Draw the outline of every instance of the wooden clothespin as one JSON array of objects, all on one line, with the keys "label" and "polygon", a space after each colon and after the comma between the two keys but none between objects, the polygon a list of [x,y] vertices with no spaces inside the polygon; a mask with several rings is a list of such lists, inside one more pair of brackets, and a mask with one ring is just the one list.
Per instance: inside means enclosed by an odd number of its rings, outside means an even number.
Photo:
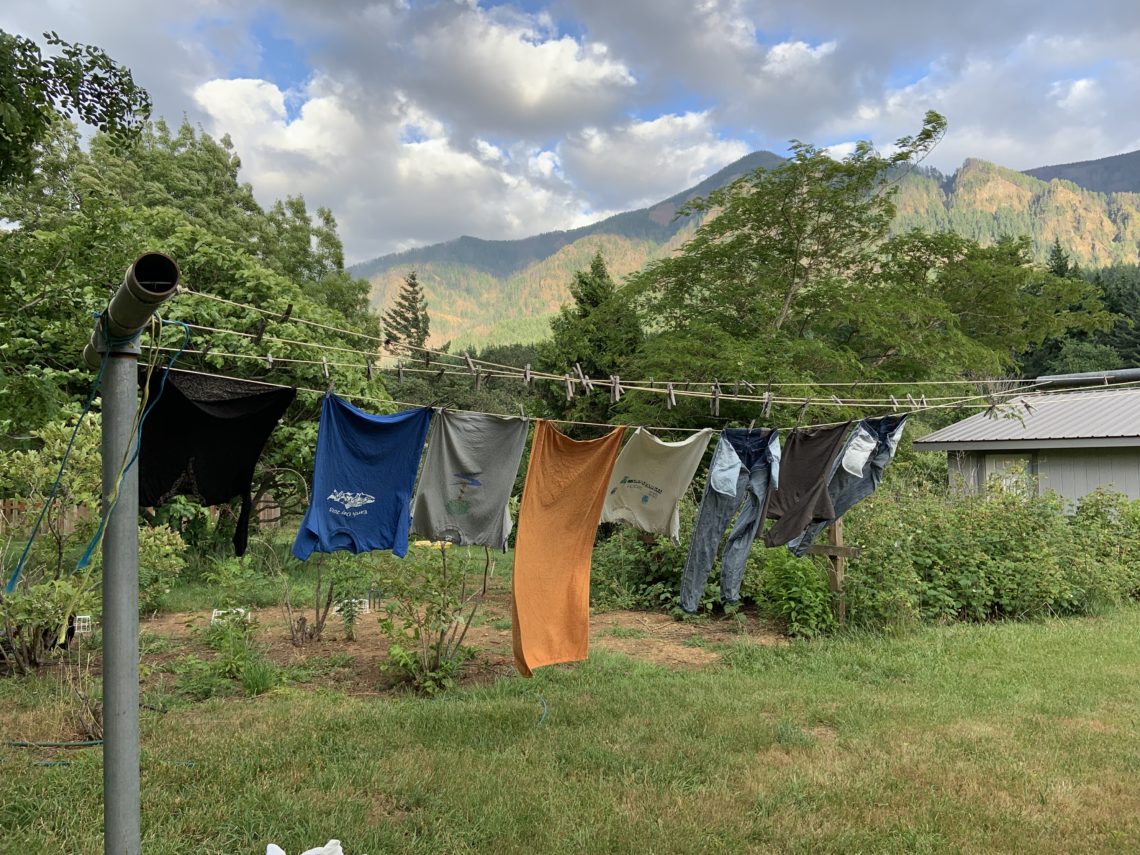
[{"label": "wooden clothespin", "polygon": [[524,418],[525,420],[526,416],[525,410],[522,403],[521,402],[518,404],[520,412],[520,417]]},{"label": "wooden clothespin", "polygon": [[293,304],[289,303],[286,309],[277,322],[282,323],[286,322],[290,317],[293,310]]},{"label": "wooden clothespin", "polygon": [[465,353],[464,356],[469,372],[474,375],[477,374],[477,369],[474,364],[469,354]]},{"label": "wooden clothespin", "polygon": [[710,402],[710,408],[712,416],[719,416],[720,412],[720,408],[721,388],[718,380],[714,379],[712,390],[712,394]]},{"label": "wooden clothespin", "polygon": [[741,380],[737,380],[734,384],[733,389],[733,393],[734,397],[739,396],[742,382]]},{"label": "wooden clothespin", "polygon": [[761,415],[762,418],[767,418],[770,414],[773,401],[770,389],[765,392]]},{"label": "wooden clothespin", "polygon": [[273,355],[270,353],[266,355],[266,362],[269,369],[273,369],[273,361],[274,363]]},{"label": "wooden clothespin", "polygon": [[330,381],[326,391],[326,395],[333,395],[335,388],[335,381]]},{"label": "wooden clothespin", "polygon": [[259,344],[266,330],[267,324],[267,320],[264,316],[260,318],[259,323],[253,338],[253,343],[255,346]]},{"label": "wooden clothespin", "polygon": [[527,363],[524,368],[523,379],[524,379],[524,383],[528,388],[532,385],[533,379],[531,365],[530,363]]},{"label": "wooden clothespin", "polygon": [[752,419],[748,427],[748,430],[751,431],[754,429],[756,423],[756,419]]},{"label": "wooden clothespin", "polygon": [[924,393],[921,398],[921,403],[923,408],[928,408],[927,399]]},{"label": "wooden clothespin", "polygon": [[474,377],[474,387],[475,391],[480,391],[483,377],[483,372],[476,370]]},{"label": "wooden clothespin", "polygon": [[807,413],[807,406],[812,403],[812,398],[805,398],[803,404],[799,404],[799,413],[796,414],[796,426],[799,427],[799,423],[804,420],[804,414]]},{"label": "wooden clothespin", "polygon": [[574,396],[574,389],[573,391],[574,382],[569,374],[564,374],[564,380],[566,392],[566,399],[568,402],[573,400]]},{"label": "wooden clothespin", "polygon": [[892,405],[892,410],[897,411],[900,405],[894,395],[889,395]]},{"label": "wooden clothespin", "polygon": [[906,393],[906,397],[912,408],[916,409],[918,408],[918,404],[910,393]]},{"label": "wooden clothespin", "polygon": [[617,375],[611,375],[610,378],[611,387],[610,392],[610,403],[616,403],[620,401],[624,391],[620,384],[620,377]]},{"label": "wooden clothespin", "polygon": [[368,382],[372,382],[374,378],[372,359],[366,359],[366,374]]},{"label": "wooden clothespin", "polygon": [[593,391],[592,381],[584,373],[579,363],[575,363],[574,368],[578,380],[582,385],[584,390],[588,393]]},{"label": "wooden clothespin", "polygon": [[404,368],[401,360],[397,364],[397,382],[402,385],[404,378]]},{"label": "wooden clothespin", "polygon": [[322,356],[322,362],[323,372],[326,379],[330,379],[330,373],[328,364],[326,359]]},{"label": "wooden clothespin", "polygon": [[843,402],[835,395],[830,396],[831,401],[835,403],[836,405],[843,406]]},{"label": "wooden clothespin", "polygon": [[666,384],[666,390],[665,394],[666,398],[666,406],[669,411],[676,406],[676,402],[673,385],[671,382]]}]

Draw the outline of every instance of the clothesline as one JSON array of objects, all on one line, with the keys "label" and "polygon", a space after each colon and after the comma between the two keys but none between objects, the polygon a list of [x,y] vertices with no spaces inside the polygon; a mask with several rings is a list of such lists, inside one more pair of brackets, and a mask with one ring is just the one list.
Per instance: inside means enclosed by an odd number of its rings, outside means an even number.
[{"label": "clothesline", "polygon": [[[687,433],[697,433],[706,428],[693,428],[596,422],[556,418],[546,418],[549,422],[579,426],[606,428],[624,427],[634,429],[641,427],[656,433],[682,432]],[[295,388],[299,392],[321,396],[325,395],[329,390],[289,385],[176,367],[175,372],[240,382],[247,382],[274,388]],[[899,413],[908,415],[932,410],[965,408],[986,409],[994,406],[991,395],[960,399],[956,402],[909,409]],[[352,393],[339,392],[340,397],[385,406],[393,405],[412,408],[424,407],[422,403],[383,399]],[[775,429],[785,431],[800,428],[835,427],[851,420],[829,422],[776,426]],[[504,418],[517,418],[520,414],[485,413],[481,411],[447,407],[454,412],[473,413],[498,416]],[[1022,392],[1000,394],[1003,399],[1020,396]],[[970,403],[979,398],[985,398],[986,402]]]},{"label": "clothesline", "polygon": [[[916,381],[855,381],[837,382],[791,381],[753,382],[741,380],[727,382],[686,380],[664,381],[652,379],[622,382],[623,389],[628,385],[646,387],[650,384],[666,384],[712,388],[718,385],[722,388],[742,386],[784,388],[855,388],[861,386],[887,386],[895,388],[918,388],[939,385],[1021,384],[1032,385],[1036,382],[1030,378],[973,379]],[[457,360],[453,367],[464,367],[468,362],[475,366],[484,366],[523,375],[527,369],[495,362],[468,355],[460,355],[400,342],[396,343],[382,337],[308,320],[289,312],[287,319],[293,322],[374,342],[387,346],[392,345],[430,355]],[[355,354],[372,360],[382,355],[377,351],[369,351],[244,332],[191,324],[193,328],[208,331],[325,350]],[[183,285],[180,292],[255,312],[269,318],[283,320],[283,312],[272,311],[189,288]],[[568,375],[573,382],[579,378],[572,374],[560,375],[531,369],[528,373],[537,379],[545,379],[563,382]],[[610,384],[610,378],[588,378],[593,385],[605,386]]]},{"label": "clothesline", "polygon": [[[718,397],[720,401],[729,402],[794,406],[805,406],[880,409],[890,408],[896,411],[900,409],[900,401],[889,398],[843,399],[833,396],[829,399],[806,399],[778,396],[758,396],[725,394]],[[185,349],[183,353],[202,356],[211,355],[223,358],[242,359],[265,362],[270,369],[276,363],[304,364],[331,368],[345,368],[368,371],[368,365],[324,360],[301,359],[293,357],[276,357],[233,353],[224,351]],[[679,389],[633,386],[623,386],[623,392],[641,392],[704,399],[711,399],[709,394]],[[403,371],[437,376],[468,377],[470,373],[446,366],[439,369],[424,369],[404,367]],[[953,405],[966,399],[960,396],[930,397],[922,396],[925,407],[915,400],[910,411],[922,410],[931,406],[928,402]],[[505,372],[480,372],[481,376],[496,379],[520,379],[515,375]],[[1000,395],[1023,394],[1028,390],[1024,389],[1006,392]],[[159,346],[158,351],[173,352],[174,348]],[[558,378],[557,382],[563,382],[563,378]]]}]

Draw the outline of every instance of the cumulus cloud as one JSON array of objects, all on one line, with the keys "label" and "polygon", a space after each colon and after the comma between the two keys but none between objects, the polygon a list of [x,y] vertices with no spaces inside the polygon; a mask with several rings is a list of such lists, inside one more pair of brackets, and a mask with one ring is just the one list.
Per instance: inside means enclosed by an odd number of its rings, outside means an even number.
[{"label": "cumulus cloud", "polygon": [[749,147],[740,140],[723,139],[717,133],[707,112],[690,112],[683,114],[670,114],[646,121],[635,121],[607,129],[591,127],[569,137],[558,147],[566,175],[584,194],[602,208],[619,209],[651,204],[695,184],[712,173],[749,153]]},{"label": "cumulus cloud", "polygon": [[[350,259],[468,234],[505,239],[573,225],[670,196],[757,147],[781,151],[790,137],[815,142],[840,157],[866,137],[885,149],[898,136],[914,132],[928,108],[947,115],[951,131],[929,161],[950,172],[966,157],[982,157],[1017,168],[1099,157],[1140,147],[1140,114],[1130,109],[1140,91],[1140,5],[1132,0],[1088,0],[1081,4],[978,0],[923,5],[891,0],[869,6],[838,0],[776,4],[763,0],[561,0],[491,4],[488,0],[257,0],[198,0],[156,5],[137,0],[7,0],[0,9],[0,28],[33,35],[54,28],[65,38],[99,44],[129,66],[155,99],[156,113],[176,123],[184,115],[213,134],[230,133],[261,201],[302,192],[311,206],[329,205],[338,217]],[[274,77],[276,39],[305,67],[285,80]]]}]

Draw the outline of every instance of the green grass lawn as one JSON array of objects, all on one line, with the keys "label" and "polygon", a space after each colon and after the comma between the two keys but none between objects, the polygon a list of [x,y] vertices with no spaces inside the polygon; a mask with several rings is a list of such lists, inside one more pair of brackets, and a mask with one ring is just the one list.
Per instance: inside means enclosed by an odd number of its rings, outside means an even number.
[{"label": "green grass lawn", "polygon": [[[773,647],[741,641],[724,648],[721,663],[701,670],[674,671],[599,650],[583,665],[544,669],[532,680],[509,678],[430,701],[400,695],[348,696],[334,691],[288,688],[251,700],[216,700],[143,716],[144,851],[148,853],[262,853],[270,840],[294,853],[337,836],[348,854],[394,852],[1033,852],[1140,851],[1140,606],[1096,619],[927,629],[902,638],[859,636]],[[101,761],[98,749],[66,753],[0,748],[0,850],[7,852],[101,852]],[[59,690],[50,679],[0,681],[3,738],[20,739],[34,709],[50,717]],[[71,765],[35,765],[47,759],[67,759]]]}]

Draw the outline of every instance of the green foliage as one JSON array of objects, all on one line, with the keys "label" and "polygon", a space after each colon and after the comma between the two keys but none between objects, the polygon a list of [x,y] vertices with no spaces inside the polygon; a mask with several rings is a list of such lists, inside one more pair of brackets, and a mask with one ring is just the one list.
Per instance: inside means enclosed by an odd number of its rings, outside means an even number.
[{"label": "green foliage", "polygon": [[[539,368],[555,374],[575,374],[575,365],[579,366],[586,377],[602,379],[623,373],[630,360],[635,357],[643,341],[641,324],[627,293],[618,289],[608,271],[600,251],[592,260],[588,271],[577,271],[570,286],[573,303],[563,307],[551,322],[552,337],[538,347]],[[563,386],[546,383],[540,389],[549,408],[560,417],[584,421],[604,422],[609,418],[612,407],[603,393],[584,395],[568,402]]]},{"label": "green foliage", "polygon": [[214,658],[205,660],[191,653],[174,664],[175,689],[193,700],[201,700],[234,694],[236,681],[247,695],[252,696],[264,693],[281,682],[281,673],[263,654],[253,639],[257,625],[236,614],[219,619],[196,631],[196,635],[215,652]]},{"label": "green foliage", "polygon": [[785,549],[768,549],[761,552],[749,566],[746,575],[747,583],[742,586],[742,594],[758,603],[763,613],[781,624],[789,635],[807,638],[812,638],[831,632],[836,627],[826,573],[817,561],[809,557],[797,558]]},{"label": "green foliage", "polygon": [[50,135],[53,126],[64,117],[73,115],[120,140],[130,139],[149,115],[151,104],[148,94],[136,85],[129,70],[119,65],[98,47],[62,41],[54,32],[44,34],[47,45],[59,49],[59,56],[44,57],[35,42],[21,35],[13,35],[0,30],[0,186],[30,176],[36,165],[40,147]]},{"label": "green foliage", "polygon": [[[58,417],[65,403],[83,399],[91,374],[77,365],[75,347],[90,334],[92,313],[106,307],[109,288],[143,248],[164,251],[177,260],[190,290],[261,307],[272,317],[184,292],[164,306],[163,316],[239,333],[196,332],[178,367],[312,388],[328,386],[317,345],[328,344],[370,352],[370,339],[337,335],[296,321],[297,317],[379,338],[379,319],[367,310],[368,284],[347,274],[334,220],[328,211],[308,212],[303,199],[294,196],[263,210],[254,200],[251,188],[237,179],[240,162],[228,139],[214,140],[186,123],[175,131],[161,122],[145,126],[128,155],[103,135],[96,135],[87,153],[80,149],[71,128],[56,127],[34,176],[0,192],[0,215],[16,226],[0,233],[0,334],[7,345],[0,354],[0,418],[7,447],[28,448],[33,430]],[[303,509],[315,441],[319,398],[301,395],[270,439],[254,477],[253,497],[272,496],[288,515]],[[339,393],[386,400],[384,389],[368,379],[365,357],[345,354],[334,374]],[[173,348],[182,344],[182,330],[166,327],[158,344]],[[225,508],[221,526],[232,526],[233,509]],[[209,538],[194,536],[195,549]]]},{"label": "green foliage", "polygon": [[[416,691],[433,696],[454,687],[464,664],[473,653],[462,644],[483,595],[483,587],[467,579],[471,552],[449,556],[455,549],[413,546],[404,560],[388,555],[380,556],[379,583],[386,601],[379,625],[389,641],[387,669],[409,682]],[[484,584],[492,559],[488,550],[483,568]]]},{"label": "green foliage", "polygon": [[142,526],[139,532],[138,567],[139,579],[139,599],[140,609],[145,612],[155,611],[160,607],[161,599],[168,593],[186,565],[185,544],[178,532],[164,525],[152,527]]},{"label": "green foliage", "polygon": [[1095,613],[1137,595],[1140,557],[1137,503],[1100,490],[1083,499],[1071,517],[1064,516],[1061,500],[1054,494],[1038,495],[1031,481],[994,478],[981,495],[955,495],[939,489],[893,481],[848,514],[848,540],[863,547],[861,558],[850,561],[846,579],[848,618],[853,625],[875,628],[911,626],[917,621],[981,621]]},{"label": "green foliage", "polygon": [[[687,548],[687,541],[696,507],[689,499],[682,504],[682,525],[683,547],[674,546],[668,539],[645,536],[627,527],[615,526],[609,535],[601,537],[593,552],[590,583],[590,605],[596,609],[642,609],[671,611],[679,608],[679,592]],[[710,586],[701,606],[710,607],[716,596],[715,589]]]},{"label": "green foliage", "polygon": [[430,320],[427,310],[427,302],[414,270],[405,275],[403,286],[393,305],[383,314],[383,321],[386,338],[394,342],[409,345],[415,348],[423,348],[430,334]]}]

